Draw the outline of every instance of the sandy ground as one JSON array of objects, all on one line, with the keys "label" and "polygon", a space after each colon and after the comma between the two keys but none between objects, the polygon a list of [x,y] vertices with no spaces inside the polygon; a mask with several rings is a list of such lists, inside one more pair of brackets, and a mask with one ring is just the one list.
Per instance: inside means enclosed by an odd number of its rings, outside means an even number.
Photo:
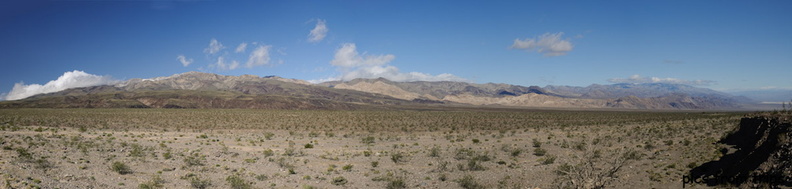
[{"label": "sandy ground", "polygon": [[[592,165],[589,177],[578,181],[593,184],[600,182],[611,188],[682,188],[682,176],[693,166],[720,157],[712,143],[735,125],[730,117],[676,120],[617,125],[573,126],[553,128],[532,128],[508,130],[457,130],[446,128],[435,131],[397,132],[319,131],[314,132],[271,129],[158,130],[150,129],[91,129],[68,127],[19,126],[4,125],[0,133],[0,163],[2,182],[0,188],[258,188],[549,188],[554,188],[565,181],[572,182],[559,172],[566,166]],[[633,151],[633,158],[627,158],[613,175],[599,175],[616,166],[612,162]]]}]

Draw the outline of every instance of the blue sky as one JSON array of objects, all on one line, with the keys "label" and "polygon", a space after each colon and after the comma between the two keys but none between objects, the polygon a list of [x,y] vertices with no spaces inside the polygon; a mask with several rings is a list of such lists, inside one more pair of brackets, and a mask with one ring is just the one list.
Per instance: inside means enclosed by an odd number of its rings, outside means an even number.
[{"label": "blue sky", "polygon": [[582,86],[620,82],[656,82],[681,83],[720,90],[792,88],[792,1],[514,1],[496,2],[474,1],[41,1],[2,1],[0,5],[0,62],[3,66],[0,76],[0,93],[8,93],[16,85],[46,84],[76,70],[114,80],[166,76],[189,71],[198,71],[230,75],[252,74],[262,76],[270,75],[314,81],[380,76],[395,80],[455,80],[479,83],[491,82],[524,85],[565,85]]}]

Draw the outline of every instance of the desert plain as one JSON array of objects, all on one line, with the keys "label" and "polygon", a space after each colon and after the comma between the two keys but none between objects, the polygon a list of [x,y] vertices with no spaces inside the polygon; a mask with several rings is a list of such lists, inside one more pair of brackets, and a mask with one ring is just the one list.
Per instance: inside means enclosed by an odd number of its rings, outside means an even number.
[{"label": "desert plain", "polygon": [[[0,186],[7,188],[580,188],[682,188],[682,177],[692,168],[720,157],[722,147],[715,142],[736,127],[744,113],[734,112],[593,111],[480,108],[444,108],[405,110],[267,110],[233,109],[0,109]],[[686,187],[705,187],[689,183]]]}]

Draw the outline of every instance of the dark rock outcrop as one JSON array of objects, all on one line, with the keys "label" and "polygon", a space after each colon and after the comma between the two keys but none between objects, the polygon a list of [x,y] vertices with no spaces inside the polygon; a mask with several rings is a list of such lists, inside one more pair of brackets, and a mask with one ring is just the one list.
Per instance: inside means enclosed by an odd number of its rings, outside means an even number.
[{"label": "dark rock outcrop", "polygon": [[779,186],[792,187],[792,132],[790,132],[790,122],[788,117],[747,117],[742,119],[738,128],[732,133],[721,139],[719,143],[730,145],[737,150],[729,154],[725,149],[724,154],[719,160],[705,163],[691,170],[689,176],[690,182],[705,183],[709,186],[728,185],[746,188],[775,188]]}]

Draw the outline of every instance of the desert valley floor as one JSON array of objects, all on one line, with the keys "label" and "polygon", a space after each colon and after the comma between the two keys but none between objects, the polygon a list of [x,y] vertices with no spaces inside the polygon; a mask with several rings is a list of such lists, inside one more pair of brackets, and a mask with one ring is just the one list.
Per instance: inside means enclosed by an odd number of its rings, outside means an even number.
[{"label": "desert valley floor", "polygon": [[715,142],[737,125],[743,113],[694,112],[580,111],[500,109],[477,110],[459,109],[437,110],[362,110],[358,111],[199,109],[1,109],[0,114],[0,177],[2,186],[12,188],[548,188],[586,186],[603,186],[611,188],[682,188],[682,178],[691,168],[720,157],[719,146]]}]

